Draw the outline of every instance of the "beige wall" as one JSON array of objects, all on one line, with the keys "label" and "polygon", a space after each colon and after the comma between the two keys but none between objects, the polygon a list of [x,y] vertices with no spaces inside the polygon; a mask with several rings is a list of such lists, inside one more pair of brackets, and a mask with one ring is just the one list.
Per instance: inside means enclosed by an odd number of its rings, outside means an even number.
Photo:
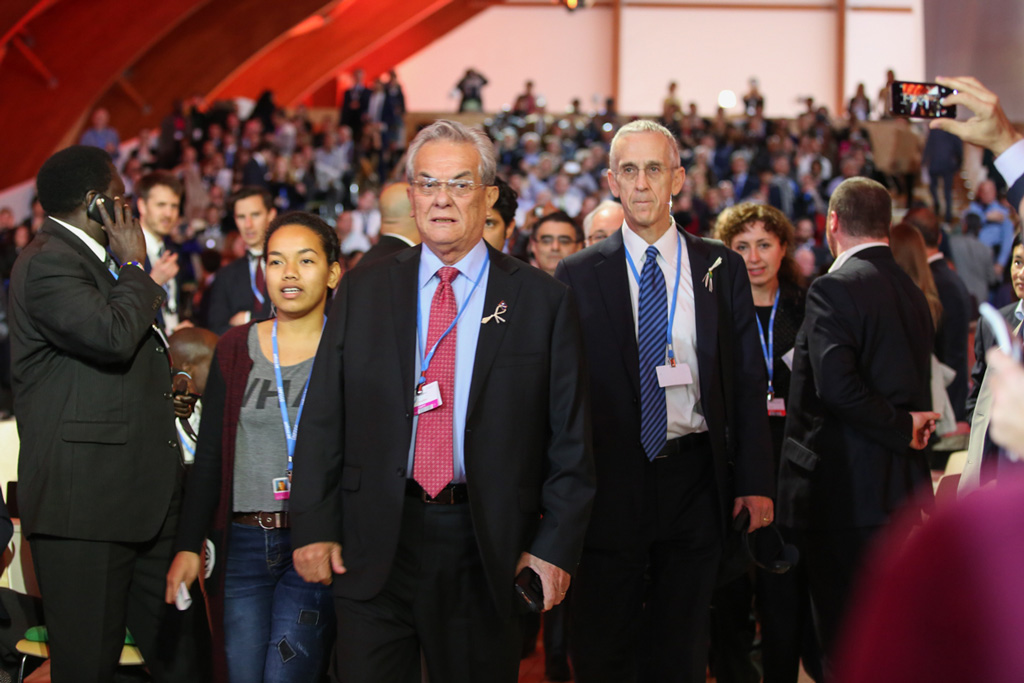
[{"label": "beige wall", "polygon": [[[619,107],[622,112],[657,113],[669,80],[678,80],[683,101],[696,100],[702,112],[712,113],[720,90],[728,88],[742,95],[750,75],[760,78],[768,115],[789,115],[798,108],[797,98],[810,95],[832,107],[835,99],[835,14],[820,0],[787,0],[786,5],[809,4],[813,9],[726,9],[703,9],[666,6],[631,7],[623,0]],[[513,101],[528,76],[536,82],[536,91],[546,96],[550,110],[563,110],[573,97],[580,97],[588,110],[610,93],[612,80],[612,9],[604,4],[571,13],[558,6],[499,6],[487,10],[401,64],[397,70],[404,84],[410,109],[441,111],[456,109],[459,100],[450,93],[466,68],[473,65],[491,80],[484,92],[485,107],[492,112]],[[857,82],[863,81],[873,99],[884,81],[885,69],[894,68],[900,77],[911,80],[924,78],[923,0],[850,0],[847,4],[846,97],[851,96]],[[856,6],[911,8],[910,12],[856,11]],[[761,0],[744,0],[744,4],[776,4]]]}]

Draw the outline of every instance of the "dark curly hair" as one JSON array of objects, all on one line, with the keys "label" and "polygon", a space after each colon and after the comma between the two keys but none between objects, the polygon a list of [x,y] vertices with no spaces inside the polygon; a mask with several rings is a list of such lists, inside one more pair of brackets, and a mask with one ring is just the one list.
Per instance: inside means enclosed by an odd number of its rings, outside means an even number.
[{"label": "dark curly hair", "polygon": [[735,237],[749,228],[752,223],[763,222],[765,231],[775,235],[786,250],[778,274],[780,281],[800,285],[803,280],[799,267],[793,257],[795,231],[791,223],[781,211],[769,205],[746,202],[725,209],[718,217],[714,230],[714,237],[729,247]]},{"label": "dark curly hair", "polygon": [[49,214],[56,216],[66,216],[84,204],[88,191],[107,192],[115,171],[109,154],[104,150],[96,147],[81,145],[75,145],[58,151],[43,163],[37,175],[36,184],[38,199],[43,209]]}]

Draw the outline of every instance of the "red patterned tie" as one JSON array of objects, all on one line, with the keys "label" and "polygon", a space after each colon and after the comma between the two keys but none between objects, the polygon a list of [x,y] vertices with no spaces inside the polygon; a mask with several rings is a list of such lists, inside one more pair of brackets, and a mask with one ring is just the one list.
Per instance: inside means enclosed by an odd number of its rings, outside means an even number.
[{"label": "red patterned tie", "polygon": [[[441,341],[430,362],[425,378],[427,383],[438,381],[442,402],[441,406],[419,415],[414,456],[414,466],[413,477],[431,497],[435,497],[453,478],[453,414],[457,329],[457,325]],[[426,349],[431,349],[435,342],[455,319],[457,314],[457,305],[451,283],[460,271],[453,267],[443,267],[437,272],[440,280],[432,299]]]},{"label": "red patterned tie", "polygon": [[[262,265],[262,255],[256,259],[254,278],[256,290],[265,298],[266,296],[265,278]],[[256,297],[254,292],[254,312],[260,312],[262,309],[262,303],[259,298]]]}]

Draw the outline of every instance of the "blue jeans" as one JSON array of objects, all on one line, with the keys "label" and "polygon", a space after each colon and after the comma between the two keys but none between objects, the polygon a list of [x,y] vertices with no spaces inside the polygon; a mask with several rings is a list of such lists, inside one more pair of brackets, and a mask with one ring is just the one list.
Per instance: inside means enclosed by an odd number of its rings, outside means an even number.
[{"label": "blue jeans", "polygon": [[312,683],[323,679],[334,638],[335,621],[332,595],[329,586],[304,582],[293,567],[290,533],[288,529],[270,530],[232,523],[225,568],[224,611],[225,646],[230,683]]}]

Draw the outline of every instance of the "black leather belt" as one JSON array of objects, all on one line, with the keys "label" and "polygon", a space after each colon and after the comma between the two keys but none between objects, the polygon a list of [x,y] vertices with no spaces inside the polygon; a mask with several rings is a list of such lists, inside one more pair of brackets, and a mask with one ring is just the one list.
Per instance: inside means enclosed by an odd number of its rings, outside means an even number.
[{"label": "black leather belt", "polygon": [[420,501],[428,504],[443,505],[463,504],[468,502],[468,490],[466,484],[449,484],[434,497],[429,496],[416,481],[409,479],[406,482],[406,496],[419,499]]},{"label": "black leather belt", "polygon": [[660,459],[670,457],[688,452],[697,449],[707,449],[710,445],[709,433],[705,432],[692,433],[675,439],[668,440],[655,459]]},{"label": "black leather belt", "polygon": [[259,527],[265,529],[274,529],[289,528],[289,515],[287,511],[270,512],[261,511],[257,512],[235,513],[232,519],[233,522],[248,526]]}]

